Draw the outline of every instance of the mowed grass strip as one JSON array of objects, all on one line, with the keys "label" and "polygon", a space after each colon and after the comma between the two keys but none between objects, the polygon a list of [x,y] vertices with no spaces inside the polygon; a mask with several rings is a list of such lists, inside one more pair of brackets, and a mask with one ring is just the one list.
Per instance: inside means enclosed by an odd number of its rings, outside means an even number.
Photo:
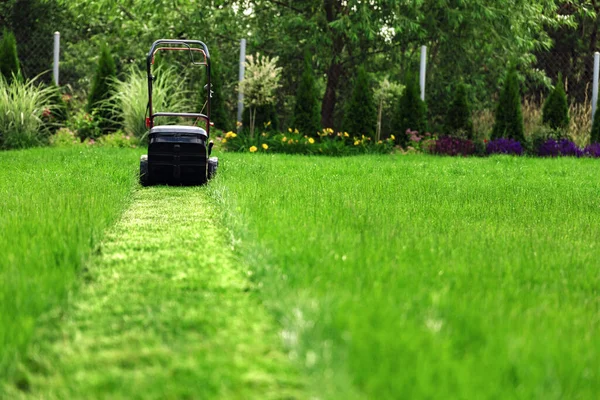
[{"label": "mowed grass strip", "polygon": [[228,211],[224,215],[266,301],[282,325],[281,335],[295,359],[312,376],[312,387],[319,398],[419,399],[424,398],[595,398],[600,390],[600,163],[585,159],[539,159],[499,157],[481,159],[439,158],[424,156],[372,156],[333,159],[284,156],[226,154],[223,158],[220,175],[212,187],[214,199]]},{"label": "mowed grass strip", "polygon": [[215,210],[203,188],[151,187],[137,191],[131,206],[102,242],[98,256],[90,265],[84,284],[65,312],[57,317],[58,321],[41,332],[22,373],[28,390],[10,389],[10,398],[88,399],[93,398],[128,399],[293,399],[302,397],[302,387],[296,371],[284,353],[272,318],[256,298],[253,287],[233,255],[226,232],[215,222]]},{"label": "mowed grass strip", "polygon": [[59,150],[46,148],[23,151],[0,151],[0,384],[14,373],[15,362],[24,352],[37,325],[41,314],[62,304],[72,286],[83,263],[90,257],[93,247],[102,236],[104,229],[116,220],[127,204],[136,179],[134,169],[137,152],[126,150],[87,149],[83,148]]}]

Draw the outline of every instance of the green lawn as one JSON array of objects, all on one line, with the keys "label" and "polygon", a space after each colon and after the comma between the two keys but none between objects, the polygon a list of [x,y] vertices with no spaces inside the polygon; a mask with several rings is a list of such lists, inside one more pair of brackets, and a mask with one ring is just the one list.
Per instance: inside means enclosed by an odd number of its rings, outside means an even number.
[{"label": "green lawn", "polygon": [[0,151],[0,386],[3,377],[14,374],[15,359],[22,355],[32,336],[42,314],[62,304],[76,279],[78,270],[89,256],[106,228],[112,224],[128,204],[129,194],[135,185],[138,153],[130,150],[90,149],[77,148],[68,150],[38,149],[26,151]]},{"label": "green lawn", "polygon": [[481,159],[437,158],[426,156],[379,156],[336,159],[227,154],[216,182],[210,187],[215,199],[223,207],[225,222],[232,229],[233,243],[248,266],[268,308],[277,316],[289,353],[310,375],[314,392],[324,398],[544,398],[595,398],[600,389],[600,164],[590,159],[539,159],[502,157]]},{"label": "green lawn", "polygon": [[202,188],[140,188],[135,184],[139,151],[40,149],[0,153],[0,192],[3,205],[0,217],[0,375],[11,373],[11,383],[4,386],[6,398],[282,398],[358,399],[437,398],[594,398],[600,390],[600,167],[596,160],[508,158],[465,159],[422,156],[370,156],[336,158],[249,154],[221,154],[221,168],[215,181]]}]

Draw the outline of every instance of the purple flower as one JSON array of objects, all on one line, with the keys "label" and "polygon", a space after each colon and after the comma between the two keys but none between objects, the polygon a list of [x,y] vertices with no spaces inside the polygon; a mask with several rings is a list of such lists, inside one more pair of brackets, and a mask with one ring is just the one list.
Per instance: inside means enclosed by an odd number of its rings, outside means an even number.
[{"label": "purple flower", "polygon": [[585,148],[584,151],[585,156],[591,157],[594,158],[600,158],[600,143],[592,143]]},{"label": "purple flower", "polygon": [[505,154],[520,155],[524,152],[521,145],[518,141],[511,139],[500,138],[487,142],[486,150],[486,154],[490,155],[493,154]]},{"label": "purple flower", "polygon": [[431,149],[433,154],[454,156],[458,155],[467,156],[475,154],[475,148],[474,144],[471,140],[449,137],[440,137],[434,144]]},{"label": "purple flower", "polygon": [[538,155],[544,157],[570,156],[577,157],[581,157],[585,154],[575,143],[566,139],[562,139],[558,142],[554,139],[549,139],[540,146],[538,150]]}]

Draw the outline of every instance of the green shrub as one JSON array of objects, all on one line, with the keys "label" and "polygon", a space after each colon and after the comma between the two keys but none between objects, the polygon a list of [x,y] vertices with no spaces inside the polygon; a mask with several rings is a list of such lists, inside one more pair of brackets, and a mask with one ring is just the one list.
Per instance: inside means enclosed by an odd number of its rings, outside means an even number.
[{"label": "green shrub", "polygon": [[100,121],[100,126],[103,131],[115,130],[119,126],[113,105],[109,103],[112,93],[112,88],[111,84],[116,78],[116,65],[108,47],[104,44],[101,48],[100,55],[88,99],[87,110],[89,114],[95,112]]},{"label": "green shrub", "polygon": [[80,140],[79,140],[74,131],[68,128],[59,128],[50,138],[50,145],[54,147],[71,147],[76,146],[81,144]]},{"label": "green shrub", "polygon": [[317,89],[315,85],[315,78],[310,57],[306,53],[304,61],[304,69],[296,93],[293,121],[292,125],[300,131],[298,132],[314,137],[316,137],[321,128],[321,121],[320,104]]},{"label": "green shrub", "polygon": [[0,45],[0,75],[4,77],[7,82],[11,83],[14,77],[21,80],[21,75],[17,51],[16,39],[13,33],[4,28]]},{"label": "green shrub", "polygon": [[[224,98],[225,98],[223,90],[223,77],[221,67],[219,53],[213,50],[211,53],[211,85],[213,94],[211,100],[211,121],[216,125],[214,126],[224,130],[231,130],[231,119],[227,111]],[[202,94],[200,107],[204,104],[207,95]]]},{"label": "green shrub", "polygon": [[[146,126],[145,119],[147,112],[148,98],[147,75],[137,68],[132,68],[125,81],[113,80],[110,86],[113,88],[110,102],[115,108],[115,113],[120,113],[120,118],[123,122],[123,127],[126,133],[140,139],[144,138],[148,130]],[[185,88],[185,83],[176,76],[172,68],[159,67],[153,71],[155,78],[153,82],[153,104],[154,112],[161,111],[185,110],[191,107],[188,94]]]},{"label": "green shrub", "polygon": [[370,138],[375,138],[377,119],[377,110],[374,101],[372,85],[369,76],[364,67],[359,67],[354,83],[350,100],[346,103],[343,124],[343,129],[353,135],[364,135]]},{"label": "green shrub", "polygon": [[554,129],[567,129],[569,124],[569,109],[567,97],[564,88],[561,75],[559,74],[557,83],[543,105],[542,116],[543,123]]},{"label": "green shrub", "polygon": [[[262,131],[266,130],[269,131],[277,131],[279,128],[279,120],[277,110],[274,104],[266,104],[264,105],[260,105],[255,107],[256,113],[256,119],[254,124],[257,130]],[[242,118],[243,125],[244,129],[249,129],[250,125],[250,115],[251,107],[244,107]]]},{"label": "green shrub", "polygon": [[32,147],[46,144],[49,132],[44,126],[43,121],[44,115],[52,112],[54,108],[51,104],[52,88],[45,87],[37,84],[35,80],[25,82],[21,80],[14,80],[9,84],[4,77],[0,77],[0,147],[6,149],[15,149]]},{"label": "green shrub", "polygon": [[524,125],[521,104],[521,99],[519,85],[519,81],[516,68],[511,67],[507,73],[504,82],[500,95],[496,111],[494,127],[492,133],[492,139],[504,138],[511,139],[524,143],[525,142],[524,131]]},{"label": "green shrub", "polygon": [[75,132],[81,141],[88,139],[96,139],[102,135],[101,122],[96,110],[89,113],[84,110],[81,110],[71,117],[68,122],[68,128]]},{"label": "green shrub", "polygon": [[594,116],[593,121],[591,132],[590,143],[600,143],[600,114],[597,109],[596,112]]},{"label": "green shrub", "polygon": [[50,103],[52,107],[52,112],[48,112],[44,113],[43,118],[44,125],[48,128],[51,133],[55,133],[59,129],[65,126],[69,117],[69,106],[63,97],[62,90],[58,87],[52,84],[50,94]]},{"label": "green shrub", "polygon": [[473,124],[471,116],[471,111],[469,105],[466,85],[461,82],[456,88],[454,92],[454,97],[447,111],[445,124],[446,126],[447,134],[453,136],[465,137],[467,139],[473,139]]},{"label": "green shrub", "polygon": [[405,76],[405,89],[403,94],[400,98],[393,123],[393,129],[397,135],[397,143],[404,146],[408,143],[408,138],[407,131],[416,131],[424,134],[427,130],[427,108],[426,103],[420,98],[420,89],[418,77],[410,73]]},{"label": "green shrub", "polygon": [[114,132],[116,133],[101,136],[97,141],[96,144],[100,146],[114,148],[136,148],[140,145],[140,140],[134,136],[129,135],[122,131]]},{"label": "green shrub", "polygon": [[560,129],[554,129],[546,125],[542,125],[533,130],[526,141],[523,144],[527,153],[531,155],[538,155],[538,149],[545,143],[549,140],[552,139],[558,142],[559,140],[569,139],[567,131]]}]

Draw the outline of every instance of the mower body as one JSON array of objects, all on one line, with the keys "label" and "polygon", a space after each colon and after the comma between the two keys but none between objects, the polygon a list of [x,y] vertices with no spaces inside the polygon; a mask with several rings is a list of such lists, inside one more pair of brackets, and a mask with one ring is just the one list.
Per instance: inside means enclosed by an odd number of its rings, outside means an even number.
[{"label": "mower body", "polygon": [[[217,157],[210,157],[213,142],[209,142],[210,120],[210,60],[208,49],[205,44],[199,41],[185,40],[162,40],[155,41],[147,57],[149,99],[148,104],[149,115],[146,119],[146,124],[149,129],[148,138],[148,154],[141,157],[140,164],[140,183],[145,186],[157,184],[176,185],[201,185],[206,183],[216,172],[218,161]],[[152,71],[155,54],[160,51],[189,51],[192,64],[206,66],[208,83],[204,89],[208,88],[206,114],[199,113],[177,112],[154,112],[152,105],[152,82],[154,78]],[[205,128],[192,125],[155,125],[154,120],[159,117],[184,118],[189,118],[205,124]],[[194,60],[194,54],[201,54],[201,61]]]}]

